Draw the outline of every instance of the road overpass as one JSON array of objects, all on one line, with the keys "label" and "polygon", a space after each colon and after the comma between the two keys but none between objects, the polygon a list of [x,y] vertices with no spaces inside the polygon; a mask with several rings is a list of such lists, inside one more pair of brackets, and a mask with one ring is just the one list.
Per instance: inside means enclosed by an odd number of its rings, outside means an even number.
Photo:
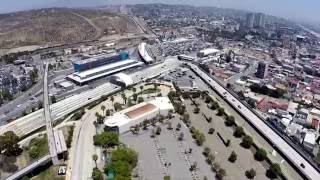
[{"label": "road overpass", "polygon": [[50,155],[52,159],[53,164],[58,164],[59,162],[57,152],[56,143],[54,134],[52,126],[51,114],[50,113],[50,108],[48,84],[48,65],[47,63],[45,67],[44,78],[43,98],[44,110],[44,114],[46,126],[47,133],[47,137]]},{"label": "road overpass", "polygon": [[[320,174],[315,167],[314,167],[302,156],[291,146],[281,137],[275,132],[259,117],[250,109],[230,93],[222,86],[216,81],[212,78],[206,73],[202,71],[199,67],[192,63],[188,63],[191,69],[196,73],[207,83],[221,96],[223,96],[226,101],[235,109],[243,115],[252,125],[256,127],[264,137],[268,138],[269,142],[272,142],[275,147],[285,155],[287,159],[289,159],[292,164],[294,164],[297,169],[301,172],[309,179],[316,180],[320,179]],[[301,167],[302,163],[305,167]]]},{"label": "road overpass", "polygon": [[5,179],[8,180],[16,180],[22,177],[38,167],[42,165],[44,165],[50,162],[51,160],[52,159],[50,154],[49,154],[35,161],[29,165],[13,174]]}]

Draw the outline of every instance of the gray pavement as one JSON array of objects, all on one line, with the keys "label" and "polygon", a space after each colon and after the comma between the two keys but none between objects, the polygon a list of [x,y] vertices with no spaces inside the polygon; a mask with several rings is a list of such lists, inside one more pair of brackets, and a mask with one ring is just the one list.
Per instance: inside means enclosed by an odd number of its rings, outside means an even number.
[{"label": "gray pavement", "polygon": [[[121,141],[128,145],[139,153],[139,170],[137,170],[141,179],[156,180],[162,180],[164,175],[169,175],[174,180],[180,180],[203,179],[205,175],[209,179],[214,179],[215,174],[211,171],[210,166],[206,163],[205,158],[202,154],[203,148],[196,145],[187,127],[183,125],[180,131],[185,133],[185,140],[181,141],[181,142],[177,140],[177,135],[181,132],[175,132],[175,130],[168,130],[166,124],[160,125],[162,129],[161,134],[155,138],[150,137],[152,126],[149,127],[148,130],[141,130],[139,135],[132,135],[131,133],[127,133],[121,136]],[[190,165],[195,162],[197,162],[197,170],[194,172],[189,171]],[[170,120],[174,128],[178,122],[183,123],[177,118]],[[191,154],[184,154],[190,148],[194,149]],[[172,164],[166,167],[164,163],[170,163]],[[159,143],[157,146],[155,142]]]}]

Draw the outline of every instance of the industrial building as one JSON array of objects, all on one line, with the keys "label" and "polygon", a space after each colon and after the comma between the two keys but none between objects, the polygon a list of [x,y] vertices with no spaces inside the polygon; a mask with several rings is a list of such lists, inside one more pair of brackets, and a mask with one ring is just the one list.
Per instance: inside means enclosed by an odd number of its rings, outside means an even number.
[{"label": "industrial building", "polygon": [[91,58],[86,59],[74,62],[73,64],[75,73],[76,72],[80,72],[98,67],[108,64],[109,64],[123,60],[127,60],[129,57],[128,52],[123,51],[119,53],[103,54],[91,57]]},{"label": "industrial building", "polygon": [[150,64],[154,62],[154,60],[149,54],[146,47],[146,43],[140,43],[138,47],[139,54],[141,59],[147,64]]},{"label": "industrial building", "polygon": [[130,59],[128,59],[126,60],[120,61],[98,67],[84,71],[80,72],[77,72],[71,75],[67,76],[67,80],[68,79],[74,82],[79,85],[82,85],[89,82],[102,77],[113,74],[129,69],[142,66],[143,64],[142,62]]},{"label": "industrial building", "polygon": [[206,57],[212,55],[216,55],[219,51],[220,53],[220,50],[213,48],[208,48],[206,49],[200,50],[197,54],[198,57]]},{"label": "industrial building", "polygon": [[132,127],[141,123],[146,120],[150,120],[160,115],[165,116],[167,116],[170,110],[173,110],[173,106],[170,101],[167,97],[156,97],[155,99],[148,102],[144,102],[133,106],[126,109],[118,112],[113,115],[105,120],[105,129],[115,131],[121,134],[129,131],[131,127]]}]

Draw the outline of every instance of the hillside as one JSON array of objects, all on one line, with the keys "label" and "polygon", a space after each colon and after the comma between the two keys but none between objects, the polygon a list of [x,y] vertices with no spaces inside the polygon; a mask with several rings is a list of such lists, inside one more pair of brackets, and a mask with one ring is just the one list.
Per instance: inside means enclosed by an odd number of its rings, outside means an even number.
[{"label": "hillside", "polygon": [[0,15],[0,49],[9,49],[24,46],[30,46],[34,45],[39,46],[46,46],[69,43],[73,43],[86,40],[92,40],[97,39],[103,36],[107,36],[112,34],[135,33],[139,31],[134,22],[125,17],[102,10],[95,10],[56,8],[51,8],[49,9],[33,10]]}]

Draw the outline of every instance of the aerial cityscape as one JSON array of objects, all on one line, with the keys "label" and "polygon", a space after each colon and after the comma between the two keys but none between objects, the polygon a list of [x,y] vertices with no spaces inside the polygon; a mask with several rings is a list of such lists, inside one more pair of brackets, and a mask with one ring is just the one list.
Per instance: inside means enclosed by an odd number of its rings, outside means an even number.
[{"label": "aerial cityscape", "polygon": [[208,6],[181,5],[156,3],[150,4],[137,4],[128,4],[81,7],[43,7],[0,14],[0,180],[88,180],[240,180],[245,179],[320,180],[320,51],[320,26],[295,21],[291,19],[256,11]]}]

